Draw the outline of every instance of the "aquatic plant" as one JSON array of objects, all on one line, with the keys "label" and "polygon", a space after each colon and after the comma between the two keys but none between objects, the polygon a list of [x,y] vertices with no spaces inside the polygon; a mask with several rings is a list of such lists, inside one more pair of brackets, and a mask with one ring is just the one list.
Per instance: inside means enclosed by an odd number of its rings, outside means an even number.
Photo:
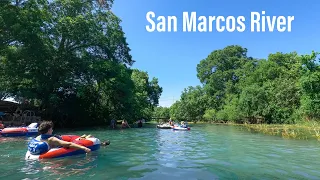
[{"label": "aquatic plant", "polygon": [[279,124],[247,124],[247,123],[239,125],[245,127],[245,129],[251,132],[257,132],[269,135],[273,135],[282,137],[288,139],[306,139],[304,140],[312,139],[316,139],[320,142],[320,128],[318,123],[316,122],[307,122],[309,123],[299,124],[294,124],[290,125],[284,124],[283,125]]}]

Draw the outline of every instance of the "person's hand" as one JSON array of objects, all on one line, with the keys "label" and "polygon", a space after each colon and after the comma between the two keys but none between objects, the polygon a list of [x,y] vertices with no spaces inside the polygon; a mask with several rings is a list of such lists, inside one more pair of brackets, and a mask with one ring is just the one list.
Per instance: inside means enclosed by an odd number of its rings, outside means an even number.
[{"label": "person's hand", "polygon": [[91,151],[91,149],[85,147],[84,150],[86,153],[92,152]]}]

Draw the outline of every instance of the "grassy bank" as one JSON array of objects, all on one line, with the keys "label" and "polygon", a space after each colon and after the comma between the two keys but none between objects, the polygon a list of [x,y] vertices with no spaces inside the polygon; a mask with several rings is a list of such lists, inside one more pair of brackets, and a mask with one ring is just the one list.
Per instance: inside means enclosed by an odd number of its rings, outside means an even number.
[{"label": "grassy bank", "polygon": [[282,136],[280,137],[291,139],[306,139],[304,140],[312,139],[316,139],[320,142],[320,124],[316,122],[305,122],[307,123],[291,124],[238,124],[236,125],[241,126],[252,132],[258,132],[269,135]]}]

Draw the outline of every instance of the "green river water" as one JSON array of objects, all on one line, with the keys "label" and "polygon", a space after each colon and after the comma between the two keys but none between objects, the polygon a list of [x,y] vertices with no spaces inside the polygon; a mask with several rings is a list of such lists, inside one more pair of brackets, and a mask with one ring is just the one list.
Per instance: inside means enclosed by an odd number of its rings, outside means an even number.
[{"label": "green river water", "polygon": [[156,129],[154,124],[148,127],[119,130],[112,130],[105,128],[86,130],[57,132],[61,134],[91,134],[102,140],[110,140],[111,144],[87,155],[82,155],[66,158],[36,161],[24,161],[28,138],[8,138],[0,137],[0,154],[1,158],[0,165],[0,179],[108,179],[207,179],[211,180],[216,179],[320,179],[320,143],[316,141],[294,140],[286,140],[279,137],[251,133],[234,126],[214,125],[193,125],[190,131],[177,131],[162,129]]}]

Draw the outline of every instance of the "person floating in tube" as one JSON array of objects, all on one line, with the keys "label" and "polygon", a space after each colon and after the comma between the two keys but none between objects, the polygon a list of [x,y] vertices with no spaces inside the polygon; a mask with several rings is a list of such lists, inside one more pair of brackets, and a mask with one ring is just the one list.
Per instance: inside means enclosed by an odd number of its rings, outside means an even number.
[{"label": "person floating in tube", "polygon": [[89,148],[70,142],[65,141],[61,139],[61,137],[52,134],[53,130],[53,123],[50,121],[45,121],[40,124],[38,131],[41,134],[34,139],[32,139],[28,144],[28,149],[31,154],[35,155],[39,155],[44,153],[48,151],[52,148],[58,147],[62,147],[78,149],[84,150],[88,154],[91,150]]},{"label": "person floating in tube", "polygon": [[[85,134],[81,136],[77,139],[80,140],[90,138],[92,137],[91,134],[87,135]],[[105,146],[110,145],[110,141],[108,140],[105,141],[100,144],[103,146]]]},{"label": "person floating in tube", "polygon": [[184,121],[181,121],[181,127],[186,128],[187,127]]}]

